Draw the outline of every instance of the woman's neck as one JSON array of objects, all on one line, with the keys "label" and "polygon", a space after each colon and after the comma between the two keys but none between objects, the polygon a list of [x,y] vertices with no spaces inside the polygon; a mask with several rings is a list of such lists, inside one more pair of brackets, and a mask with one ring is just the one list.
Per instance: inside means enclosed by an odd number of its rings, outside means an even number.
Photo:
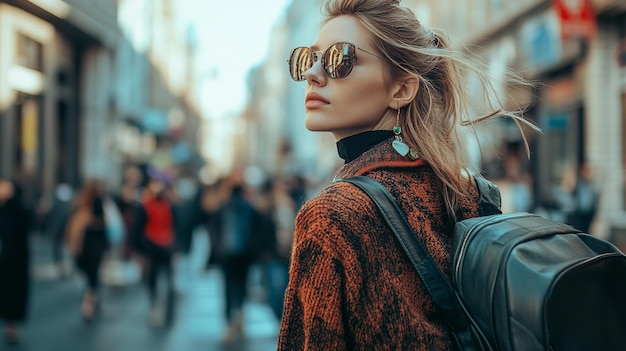
[{"label": "woman's neck", "polygon": [[336,143],[339,156],[347,163],[355,159],[371,148],[375,145],[394,136],[391,130],[374,130],[360,133],[341,139]]}]

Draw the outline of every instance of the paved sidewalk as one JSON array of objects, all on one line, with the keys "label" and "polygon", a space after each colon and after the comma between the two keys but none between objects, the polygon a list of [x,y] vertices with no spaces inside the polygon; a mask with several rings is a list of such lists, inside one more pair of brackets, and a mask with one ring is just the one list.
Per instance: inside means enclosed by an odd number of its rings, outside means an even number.
[{"label": "paved sidewalk", "polygon": [[[121,287],[104,286],[101,293],[102,306],[100,318],[91,323],[86,323],[80,318],[79,307],[84,283],[78,275],[62,278],[58,277],[49,257],[49,244],[46,238],[34,236],[32,242],[33,282],[28,322],[20,329],[21,343],[16,346],[9,346],[0,341],[0,350],[31,351],[175,351],[218,350],[267,351],[276,349],[276,339],[279,325],[268,306],[261,299],[262,294],[253,294],[246,304],[244,311],[244,338],[230,345],[221,344],[220,339],[226,328],[223,313],[222,274],[217,270],[203,272],[202,267],[208,246],[206,235],[199,234],[195,236],[194,251],[187,259],[180,260],[177,266],[177,309],[174,324],[169,328],[153,328],[148,325],[148,303],[145,288],[139,284]],[[259,275],[252,271],[252,288]],[[256,287],[253,292],[260,290]]]}]

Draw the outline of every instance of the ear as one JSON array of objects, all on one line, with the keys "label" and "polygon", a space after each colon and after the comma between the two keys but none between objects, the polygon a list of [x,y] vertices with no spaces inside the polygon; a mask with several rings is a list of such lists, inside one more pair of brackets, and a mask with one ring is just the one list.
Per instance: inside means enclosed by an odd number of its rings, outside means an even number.
[{"label": "ear", "polygon": [[394,110],[403,107],[407,105],[414,100],[418,92],[419,88],[419,78],[414,75],[408,75],[396,82],[392,88],[392,100],[390,103],[389,108],[394,109]]}]

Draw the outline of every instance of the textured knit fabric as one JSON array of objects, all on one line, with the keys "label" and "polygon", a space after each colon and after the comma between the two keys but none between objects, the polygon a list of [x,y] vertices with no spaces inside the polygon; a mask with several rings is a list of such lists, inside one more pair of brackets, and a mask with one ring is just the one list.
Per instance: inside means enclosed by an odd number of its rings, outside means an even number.
[{"label": "textured knit fabric", "polygon": [[[305,204],[297,216],[289,285],[285,297],[285,308],[278,343],[278,350],[453,350],[452,337],[417,274],[390,230],[381,218],[369,197],[354,185],[337,181]],[[426,243],[427,249],[444,272],[449,275],[451,239],[454,224],[447,214],[442,198],[441,184],[431,167],[421,160],[414,160],[398,155],[391,146],[391,138],[378,144],[342,168],[336,177],[343,178],[359,175],[367,175],[382,182],[396,199],[418,236]],[[465,198],[457,215],[460,220],[478,215],[477,201]]]}]

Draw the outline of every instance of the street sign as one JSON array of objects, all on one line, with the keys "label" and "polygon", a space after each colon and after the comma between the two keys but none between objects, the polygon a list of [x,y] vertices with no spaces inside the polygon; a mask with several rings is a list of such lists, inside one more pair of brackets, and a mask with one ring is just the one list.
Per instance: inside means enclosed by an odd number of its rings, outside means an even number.
[{"label": "street sign", "polygon": [[564,40],[580,38],[589,40],[596,34],[597,26],[596,16],[590,0],[554,0],[553,5],[560,22],[562,40]]}]

